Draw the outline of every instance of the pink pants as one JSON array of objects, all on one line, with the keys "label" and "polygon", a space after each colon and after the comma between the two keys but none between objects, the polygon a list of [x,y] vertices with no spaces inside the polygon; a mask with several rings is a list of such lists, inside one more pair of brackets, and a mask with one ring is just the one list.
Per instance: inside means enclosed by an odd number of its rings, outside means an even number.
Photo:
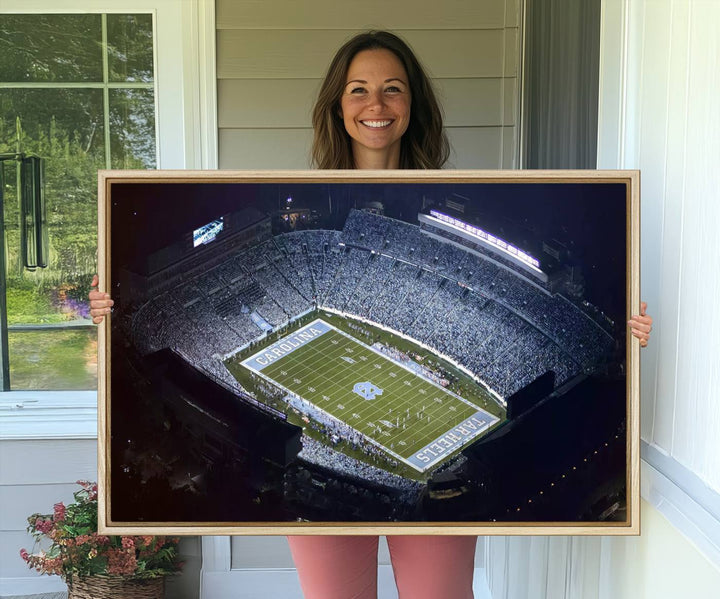
[{"label": "pink pants", "polygon": [[[475,550],[477,538],[473,536],[434,536],[388,536],[387,538],[399,599],[473,599],[472,589]],[[289,536],[288,541],[299,576],[305,599],[377,599],[377,566],[378,536]]]}]

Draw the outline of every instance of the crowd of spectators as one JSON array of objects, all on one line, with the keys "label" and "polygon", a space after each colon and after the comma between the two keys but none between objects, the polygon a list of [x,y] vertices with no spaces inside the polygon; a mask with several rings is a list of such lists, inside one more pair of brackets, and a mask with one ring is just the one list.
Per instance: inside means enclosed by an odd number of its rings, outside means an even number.
[{"label": "crowd of spectators", "polygon": [[303,440],[303,448],[299,455],[302,459],[353,477],[357,477],[388,487],[404,491],[411,498],[415,498],[421,491],[424,486],[420,483],[391,473],[384,469],[356,459],[337,451],[318,441],[306,436]]},{"label": "crowd of spectators", "polygon": [[553,295],[496,262],[427,234],[418,226],[353,209],[342,231],[309,230],[282,234],[229,256],[224,262],[148,302],[134,315],[133,336],[143,352],[169,347],[177,349],[217,376],[224,368],[217,358],[228,355],[267,334],[257,323],[277,329],[313,307],[324,307],[371,321],[416,340],[478,376],[502,397],[507,397],[547,370],[554,370],[558,385],[580,372],[591,372],[607,355],[613,344],[608,334],[580,308],[559,294]]}]

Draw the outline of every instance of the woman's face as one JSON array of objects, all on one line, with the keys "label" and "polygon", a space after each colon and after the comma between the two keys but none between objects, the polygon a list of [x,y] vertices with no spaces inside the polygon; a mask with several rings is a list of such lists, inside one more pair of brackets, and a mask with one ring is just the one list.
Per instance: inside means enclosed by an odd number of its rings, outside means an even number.
[{"label": "woman's face", "polygon": [[[411,96],[408,78],[402,63],[391,51],[383,49],[373,49],[359,52],[350,63],[340,104],[345,128],[352,140],[353,156],[357,167],[370,160],[376,168],[397,168],[399,164],[401,138],[407,129],[410,120]],[[384,162],[384,166],[377,165]]]}]

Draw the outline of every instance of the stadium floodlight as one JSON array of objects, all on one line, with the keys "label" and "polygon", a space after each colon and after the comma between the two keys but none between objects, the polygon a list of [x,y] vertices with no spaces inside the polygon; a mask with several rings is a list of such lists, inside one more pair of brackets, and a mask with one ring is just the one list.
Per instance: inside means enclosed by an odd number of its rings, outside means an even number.
[{"label": "stadium floodlight", "polygon": [[519,260],[532,269],[542,272],[540,268],[540,262],[525,252],[516,248],[505,241],[493,235],[460,220],[444,214],[435,210],[431,210],[429,219],[438,221],[459,231],[470,235],[480,241],[488,245],[495,250],[509,255],[514,259]]}]

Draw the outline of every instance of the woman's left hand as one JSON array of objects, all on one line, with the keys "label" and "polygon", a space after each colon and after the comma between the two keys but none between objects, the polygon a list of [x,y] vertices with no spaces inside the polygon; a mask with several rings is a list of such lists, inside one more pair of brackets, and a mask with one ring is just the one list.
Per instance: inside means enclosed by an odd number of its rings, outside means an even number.
[{"label": "woman's left hand", "polygon": [[641,347],[647,347],[653,321],[652,317],[646,314],[647,305],[646,302],[641,302],[639,315],[635,315],[628,321],[632,334],[639,339]]}]

